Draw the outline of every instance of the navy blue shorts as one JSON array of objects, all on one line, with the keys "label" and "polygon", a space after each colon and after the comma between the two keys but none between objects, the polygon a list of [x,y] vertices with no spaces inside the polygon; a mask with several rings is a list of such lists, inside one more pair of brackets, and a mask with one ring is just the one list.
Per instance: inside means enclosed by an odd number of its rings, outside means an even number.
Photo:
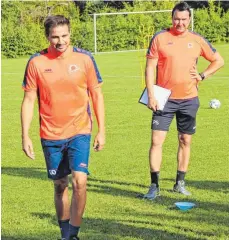
[{"label": "navy blue shorts", "polygon": [[89,174],[88,169],[89,158],[90,148],[90,144],[91,134],[81,134],[70,138],[62,140],[51,140],[41,139],[41,142],[46,162],[47,169],[48,173],[48,178],[53,180],[57,180],[62,178],[68,175],[73,171],[79,171],[84,173]]},{"label": "navy blue shorts", "polygon": [[182,100],[178,99],[169,99],[164,108],[163,111],[157,111],[153,113],[152,121],[152,125],[151,126],[152,130],[168,131],[171,123],[174,117],[176,114],[177,130],[180,132],[186,134],[194,134],[196,130],[196,116],[199,106],[199,101],[198,97],[194,97],[194,98]]}]

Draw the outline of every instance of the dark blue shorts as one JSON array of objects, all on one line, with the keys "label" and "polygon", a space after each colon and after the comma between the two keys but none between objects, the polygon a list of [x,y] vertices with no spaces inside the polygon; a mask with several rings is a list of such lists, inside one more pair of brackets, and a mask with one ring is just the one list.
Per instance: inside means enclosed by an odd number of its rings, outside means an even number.
[{"label": "dark blue shorts", "polygon": [[84,173],[89,174],[88,169],[89,158],[90,148],[90,144],[91,134],[82,135],[81,134],[70,138],[62,140],[51,140],[41,139],[41,142],[46,162],[47,169],[48,173],[48,178],[53,180],[57,180],[62,178],[68,175],[73,171],[79,171]]},{"label": "dark blue shorts", "polygon": [[171,123],[174,117],[176,114],[177,130],[180,132],[186,134],[194,134],[196,130],[196,116],[199,106],[199,101],[198,97],[194,97],[194,98],[182,100],[178,99],[169,99],[165,106],[163,111],[157,111],[153,113],[151,129],[154,130],[168,131]]}]

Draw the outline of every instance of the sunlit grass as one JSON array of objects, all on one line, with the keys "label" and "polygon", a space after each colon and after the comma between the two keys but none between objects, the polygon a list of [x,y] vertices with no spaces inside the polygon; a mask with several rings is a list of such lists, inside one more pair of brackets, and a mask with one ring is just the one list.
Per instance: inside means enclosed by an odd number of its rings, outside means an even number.
[{"label": "sunlit grass", "polygon": [[[107,140],[105,149],[100,153],[91,152],[90,163],[90,175],[88,183],[88,198],[86,210],[80,235],[82,240],[126,240],[141,239],[145,240],[158,239],[229,239],[229,188],[229,159],[228,154],[229,134],[229,45],[218,45],[217,49],[225,58],[225,67],[210,79],[201,84],[199,92],[201,106],[198,113],[197,122],[197,132],[193,139],[191,162],[187,176],[187,187],[194,194],[187,199],[171,192],[176,173],[176,156],[177,142],[175,122],[173,122],[164,146],[163,161],[161,172],[161,197],[154,202],[144,201],[135,197],[140,193],[146,192],[149,184],[148,153],[151,132],[150,128],[151,112],[137,101],[142,91],[141,76],[141,65],[144,65],[144,53],[132,53],[101,54],[95,57],[104,81],[103,89],[106,106],[106,124]],[[38,134],[38,115],[36,111],[31,129],[31,138],[33,139],[36,156],[36,160],[32,161],[26,158],[21,150],[20,109],[23,93],[21,86],[27,59],[10,60],[4,59],[2,63],[2,239],[9,240],[55,240],[59,237],[59,231],[55,216],[53,201],[53,189],[51,181],[47,179],[45,165]],[[196,203],[197,207],[187,212],[180,212],[174,208],[174,202],[188,200]],[[221,108],[217,110],[210,109],[208,103],[213,97],[220,100],[222,104]],[[200,61],[199,71],[206,67],[206,62]]]}]

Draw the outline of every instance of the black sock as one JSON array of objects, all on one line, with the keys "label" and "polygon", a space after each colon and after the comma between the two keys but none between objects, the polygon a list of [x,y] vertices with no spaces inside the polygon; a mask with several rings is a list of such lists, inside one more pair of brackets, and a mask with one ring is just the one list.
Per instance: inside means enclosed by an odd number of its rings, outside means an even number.
[{"label": "black sock", "polygon": [[151,185],[152,183],[156,184],[157,187],[159,187],[159,182],[158,184],[159,180],[159,173],[161,172],[158,171],[156,172],[150,172],[151,176]]},{"label": "black sock", "polygon": [[69,220],[71,219],[66,219],[68,220],[58,220],[59,226],[60,226],[61,234],[62,238],[64,238],[68,239],[69,235]]},{"label": "black sock", "polygon": [[78,236],[79,230],[80,230],[80,226],[74,226],[70,224],[69,225],[69,234],[70,238],[72,236]]},{"label": "black sock", "polygon": [[178,181],[184,181],[185,176],[186,172],[177,170],[176,184],[178,184]]}]

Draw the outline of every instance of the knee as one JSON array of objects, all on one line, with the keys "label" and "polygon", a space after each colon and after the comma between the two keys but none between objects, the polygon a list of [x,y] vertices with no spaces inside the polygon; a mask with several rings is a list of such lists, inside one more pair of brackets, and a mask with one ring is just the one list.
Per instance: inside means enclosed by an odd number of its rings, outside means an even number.
[{"label": "knee", "polygon": [[191,144],[191,136],[187,135],[189,136],[179,135],[178,140],[179,138],[179,145],[185,147],[189,147]]},{"label": "knee", "polygon": [[86,189],[86,186],[87,182],[85,178],[81,178],[79,177],[77,178],[73,178],[72,180],[72,184],[73,192],[76,193],[83,191],[87,190]]},{"label": "knee", "polygon": [[156,148],[162,148],[163,144],[164,141],[160,138],[158,137],[153,137],[151,143],[151,149]]},{"label": "knee", "polygon": [[54,181],[54,185],[55,193],[57,196],[61,196],[64,192],[67,187],[68,189],[68,180],[66,179],[62,179],[60,180]]}]

